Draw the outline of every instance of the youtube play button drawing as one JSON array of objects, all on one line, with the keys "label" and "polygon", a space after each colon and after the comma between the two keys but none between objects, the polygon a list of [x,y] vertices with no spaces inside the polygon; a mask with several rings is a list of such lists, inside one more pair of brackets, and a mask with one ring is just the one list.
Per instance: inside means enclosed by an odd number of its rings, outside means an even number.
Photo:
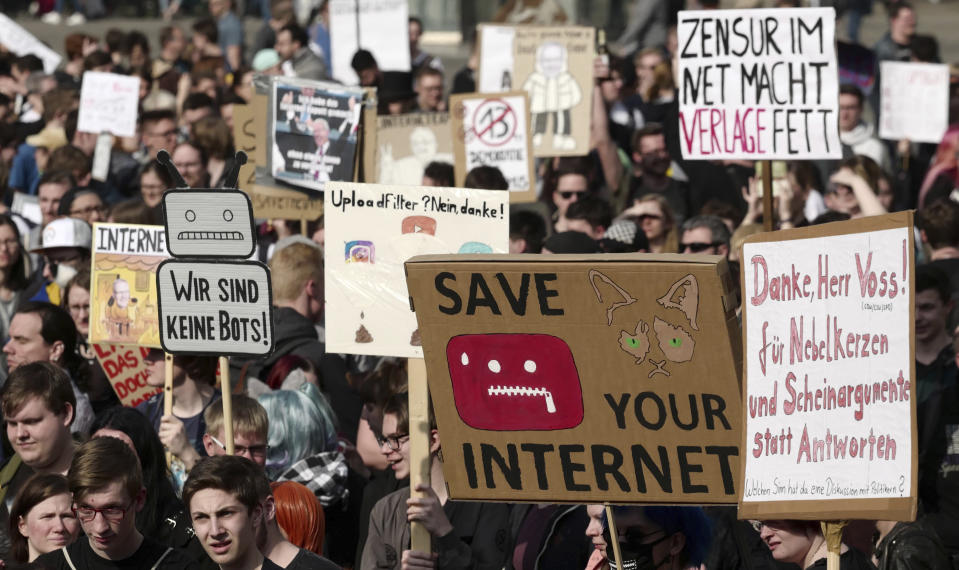
[{"label": "youtube play button drawing", "polygon": [[332,352],[403,357],[422,357],[421,335],[409,300],[403,264],[412,256],[432,254],[506,253],[508,249],[508,193],[480,190],[359,184],[342,182],[332,182],[327,184],[325,282],[327,349]]}]

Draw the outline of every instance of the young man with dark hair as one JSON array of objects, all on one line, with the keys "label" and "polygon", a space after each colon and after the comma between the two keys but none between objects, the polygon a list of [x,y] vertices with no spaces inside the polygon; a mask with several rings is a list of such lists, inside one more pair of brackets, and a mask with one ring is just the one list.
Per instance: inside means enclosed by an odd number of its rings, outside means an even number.
[{"label": "young man with dark hair", "polygon": [[419,69],[414,76],[414,90],[417,94],[416,103],[416,110],[420,112],[441,112],[446,110],[446,104],[443,94],[443,90],[444,80],[442,71],[432,67],[427,66]]},{"label": "young man with dark hair", "polygon": [[953,304],[949,294],[948,277],[937,267],[927,264],[917,267],[915,277],[915,337],[916,359],[917,429],[919,440],[919,499],[923,506],[925,523],[935,531],[953,560],[959,559],[959,527],[955,524],[959,516],[959,452],[959,377],[956,343],[947,325],[948,316]]},{"label": "young man with dark hair", "polygon": [[889,155],[884,144],[878,138],[872,125],[863,120],[862,116],[863,112],[864,97],[862,92],[857,86],[850,84],[844,84],[840,86],[839,105],[839,117],[840,139],[842,144],[849,147],[853,154],[866,156],[872,159],[884,169],[888,171],[890,167]]},{"label": "young man with dark hair", "polygon": [[681,253],[696,253],[728,256],[731,233],[727,225],[718,216],[706,215],[701,215],[686,220],[682,225],[680,230],[681,238],[679,247]]},{"label": "young man with dark hair", "polygon": [[135,516],[143,507],[147,491],[144,487],[140,462],[133,450],[121,440],[113,437],[101,437],[92,439],[78,448],[72,460],[67,478],[74,503],[73,508],[86,536],[68,546],[41,556],[37,561],[40,566],[50,570],[103,569],[109,568],[198,569],[196,562],[184,552],[165,546],[141,534],[135,526]]},{"label": "young man with dark hair", "polygon": [[468,172],[465,178],[463,188],[494,190],[501,190],[505,191],[509,189],[508,182],[500,169],[494,166],[482,165],[474,168]]},{"label": "young man with dark hair", "polygon": [[313,80],[323,80],[329,77],[325,62],[309,48],[309,36],[306,30],[301,27],[295,21],[285,24],[277,33],[274,48],[285,65],[289,66],[295,77]]},{"label": "young man with dark hair", "polygon": [[242,457],[222,455],[203,460],[191,474],[184,487],[184,500],[193,519],[198,538],[211,558],[222,568],[241,570],[256,568],[268,569],[283,568],[290,570],[333,570],[339,567],[331,562],[293,544],[284,537],[276,520],[276,506],[269,482],[261,467]]},{"label": "young man with dark hair", "polygon": [[510,242],[509,253],[513,254],[520,253],[540,253],[547,233],[546,220],[539,214],[532,211],[515,211],[510,213],[509,232],[509,238]]},{"label": "young man with dark hair", "polygon": [[432,161],[426,165],[423,174],[422,185],[426,186],[443,187],[453,187],[455,183],[454,168],[452,164],[440,161]]},{"label": "young man with dark hair", "polygon": [[197,537],[210,558],[223,570],[275,570],[281,567],[263,556],[257,545],[257,535],[262,534],[265,523],[264,506],[261,501],[263,485],[268,485],[261,469],[245,458],[223,455],[202,460],[192,471],[183,488],[183,500],[191,517]]},{"label": "young man with dark hair", "polygon": [[680,223],[693,212],[689,189],[687,185],[669,176],[669,170],[671,166],[671,157],[667,146],[663,126],[657,123],[650,123],[634,133],[632,141],[632,159],[634,166],[634,174],[629,186],[630,190],[629,195],[635,200],[650,193],[664,196],[672,209],[676,222]]},{"label": "young man with dark hair", "polygon": [[601,239],[612,222],[612,208],[606,200],[594,195],[587,195],[568,206],[565,216],[567,230],[585,233],[595,240]]},{"label": "young man with dark hair", "polygon": [[360,49],[354,55],[351,60],[351,66],[359,79],[359,85],[363,87],[379,87],[382,81],[382,73],[379,68],[376,60],[372,53],[364,49]]}]

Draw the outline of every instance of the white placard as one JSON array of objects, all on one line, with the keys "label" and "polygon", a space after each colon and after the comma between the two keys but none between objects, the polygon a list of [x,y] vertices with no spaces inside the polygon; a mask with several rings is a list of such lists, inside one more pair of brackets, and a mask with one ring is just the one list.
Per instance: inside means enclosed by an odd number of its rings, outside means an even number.
[{"label": "white placard", "polygon": [[135,136],[138,111],[140,78],[110,73],[86,71],[83,75],[77,129],[82,132],[95,133],[109,132],[117,136],[126,137]]},{"label": "white placard", "polygon": [[477,92],[496,93],[510,90],[512,85],[512,78],[508,76],[513,71],[513,55],[515,31],[514,26],[480,25],[480,31],[481,51],[483,59],[479,68],[479,76],[477,80]]},{"label": "white placard", "polygon": [[329,1],[332,77],[346,85],[358,85],[358,78],[350,65],[356,50],[365,49],[372,53],[381,71],[409,71],[411,67],[409,45],[408,0],[331,0]]},{"label": "white placard", "polygon": [[881,105],[879,136],[884,139],[893,140],[907,139],[914,142],[940,143],[948,127],[950,77],[948,65],[938,64],[884,61],[880,63]]},{"label": "white placard", "polygon": [[527,99],[523,96],[503,96],[505,97],[469,98],[462,99],[465,157],[465,171],[468,172],[477,166],[488,165],[499,168],[508,182],[510,191],[528,191],[534,182],[530,178],[530,161],[529,144],[527,128]]},{"label": "white placard", "polygon": [[745,312],[746,420],[745,478],[742,502],[910,497],[912,449],[910,405],[913,361],[910,349],[910,289],[911,253],[908,227],[879,231],[776,242],[745,243],[743,253],[743,307]]},{"label": "white placard", "polygon": [[416,315],[411,311],[403,263],[413,255],[463,253],[508,253],[508,192],[448,188],[410,187],[332,182],[327,185],[325,216],[326,240],[325,278],[326,308],[326,342],[328,352],[423,358]]},{"label": "white placard", "polygon": [[229,189],[216,190],[172,189],[163,194],[163,209],[166,222],[167,242],[170,253],[177,257],[206,257],[246,259],[253,255],[256,245],[251,201],[245,192]]},{"label": "white placard", "polygon": [[842,156],[838,128],[838,69],[835,45],[835,11],[831,8],[779,8],[750,10],[681,11],[678,20],[679,80],[677,96],[680,100],[679,126],[682,154],[685,159],[771,159],[782,160],[838,158]]},{"label": "white placard", "polygon": [[176,354],[234,355],[267,355],[272,351],[274,340],[271,281],[267,267],[258,262],[225,262],[170,259],[161,263],[157,270],[157,282],[159,301],[160,339],[165,351]]},{"label": "white placard", "polygon": [[30,54],[36,55],[42,60],[45,73],[52,74],[58,67],[62,59],[58,53],[31,34],[25,29],[5,15],[0,13],[0,43],[13,53],[19,56]]}]

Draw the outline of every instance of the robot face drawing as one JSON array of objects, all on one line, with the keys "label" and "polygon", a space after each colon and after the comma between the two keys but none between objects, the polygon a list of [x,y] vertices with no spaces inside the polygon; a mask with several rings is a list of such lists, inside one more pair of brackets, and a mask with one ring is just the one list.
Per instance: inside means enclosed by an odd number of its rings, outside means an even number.
[{"label": "robot face drawing", "polygon": [[168,249],[173,256],[249,258],[253,253],[255,247],[252,205],[246,194],[239,190],[217,189],[176,189],[167,191],[163,198],[163,208],[166,219]]}]

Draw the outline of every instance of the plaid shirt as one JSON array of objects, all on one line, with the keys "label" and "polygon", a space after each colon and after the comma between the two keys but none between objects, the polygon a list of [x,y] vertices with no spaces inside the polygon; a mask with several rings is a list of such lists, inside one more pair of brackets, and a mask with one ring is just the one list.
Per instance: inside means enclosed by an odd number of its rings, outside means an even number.
[{"label": "plaid shirt", "polygon": [[345,508],[349,495],[349,491],[346,485],[348,474],[348,468],[346,460],[342,453],[338,451],[327,451],[303,459],[295,463],[278,477],[277,481],[292,481],[300,483],[308,487],[315,495],[325,509],[335,505]]}]

